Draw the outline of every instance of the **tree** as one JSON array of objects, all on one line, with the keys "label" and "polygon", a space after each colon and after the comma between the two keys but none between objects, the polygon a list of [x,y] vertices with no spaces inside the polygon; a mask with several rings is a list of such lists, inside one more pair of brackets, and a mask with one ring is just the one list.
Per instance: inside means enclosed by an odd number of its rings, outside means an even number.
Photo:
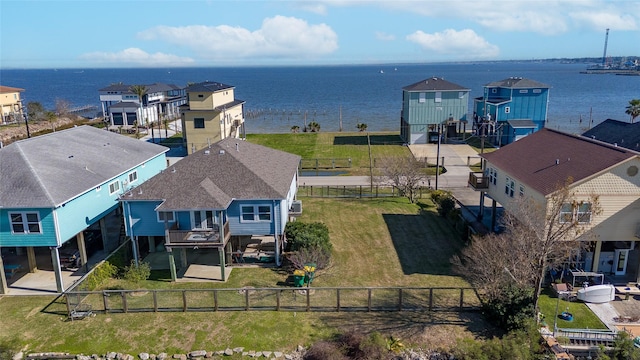
[{"label": "tree", "polygon": [[626,108],[626,109],[625,113],[630,115],[631,121],[631,123],[633,123],[636,117],[640,116],[640,99],[634,99],[629,101],[629,105]]},{"label": "tree", "polygon": [[538,303],[546,273],[550,267],[555,267],[565,262],[591,240],[592,233],[589,224],[601,211],[597,195],[580,196],[580,201],[575,192],[571,190],[572,178],[568,180],[547,198],[545,203],[539,203],[530,198],[520,198],[513,201],[505,212],[502,221],[505,231],[500,234],[491,234],[484,236],[474,236],[469,246],[463,250],[461,254],[452,258],[454,269],[483,291],[489,299],[500,298],[503,294],[501,289],[513,284],[525,288],[533,288],[533,308],[538,310]]},{"label": "tree", "polygon": [[424,182],[427,178],[421,163],[412,156],[406,157],[385,157],[380,160],[381,175],[378,182],[382,184],[390,184],[399,191],[400,195],[408,198],[411,203],[413,203],[420,187],[422,187]]},{"label": "tree", "polygon": [[298,133],[300,129],[300,127],[296,125],[295,125],[291,127],[291,132],[294,133]]},{"label": "tree", "polygon": [[366,131],[368,126],[366,125],[368,124],[362,123],[358,123],[356,127],[357,127],[357,130],[358,128],[360,132],[362,132]]},{"label": "tree", "polygon": [[45,117],[50,124],[51,126],[52,131],[55,132],[55,122],[57,119],[57,117],[55,113],[51,111],[47,111],[45,114]]},{"label": "tree", "polygon": [[27,109],[26,107],[28,119],[34,122],[36,122],[44,119],[46,111],[42,104],[38,102],[28,102],[27,105]]},{"label": "tree", "polygon": [[69,114],[70,110],[71,107],[69,102],[63,99],[56,99],[55,104],[55,111],[58,116],[65,116]]},{"label": "tree", "polygon": [[[142,119],[143,115],[143,98],[147,93],[148,89],[143,85],[132,85],[129,90],[138,96],[139,101],[140,113],[140,120]],[[140,121],[137,122],[140,123]]]},{"label": "tree", "polygon": [[310,132],[319,132],[320,130],[320,124],[314,121],[311,122],[307,125],[309,126],[307,126]]}]

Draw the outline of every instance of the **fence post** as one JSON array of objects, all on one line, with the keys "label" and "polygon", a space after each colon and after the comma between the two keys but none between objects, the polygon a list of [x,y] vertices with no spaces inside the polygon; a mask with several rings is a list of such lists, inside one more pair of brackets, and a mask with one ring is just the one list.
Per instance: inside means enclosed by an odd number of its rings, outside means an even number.
[{"label": "fence post", "polygon": [[276,290],[276,311],[279,311],[280,309],[280,299],[281,291],[277,289]]},{"label": "fence post", "polygon": [[433,288],[430,288],[429,291],[429,311],[432,311],[433,305]]},{"label": "fence post", "polygon": [[310,289],[311,288],[307,287],[306,294],[306,300],[307,304],[306,311],[309,312],[310,310]]},{"label": "fence post", "polygon": [[336,311],[339,312],[340,312],[341,305],[340,304],[340,288],[336,289],[336,296],[337,304]]},{"label": "fence post", "polygon": [[368,312],[371,312],[372,293],[372,289],[370,288],[368,288],[368,301],[367,306]]},{"label": "fence post", "polygon": [[186,290],[184,290],[182,291],[183,305],[183,312],[186,312],[187,308],[187,301]]},{"label": "fence post", "polygon": [[315,169],[318,170],[319,166],[318,158],[316,158],[316,162]]},{"label": "fence post", "polygon": [[67,292],[65,295],[65,298],[67,310],[68,315],[71,316],[71,309],[70,304],[69,295]]},{"label": "fence post", "polygon": [[153,300],[154,308],[154,312],[158,312],[157,292],[157,291],[158,290],[153,290],[152,295],[153,293]]},{"label": "fence post", "polygon": [[126,291],[122,291],[121,294],[122,301],[123,305],[123,309],[124,313],[126,313],[128,312],[128,308],[126,296]]},{"label": "fence post", "polygon": [[218,311],[218,290],[216,289],[213,290],[214,300],[214,311]]},{"label": "fence post", "polygon": [[362,198],[362,185],[360,185],[359,188],[359,197]]},{"label": "fence post", "polygon": [[108,303],[108,295],[106,291],[103,291],[103,304],[105,312],[105,314],[109,312]]},{"label": "fence post", "polygon": [[311,185],[310,188],[311,192],[310,196],[313,196],[313,185]]},{"label": "fence post", "polygon": [[245,310],[248,311],[249,311],[250,306],[249,303],[249,292],[250,292],[248,288],[246,288],[245,291]]},{"label": "fence post", "polygon": [[335,158],[332,158],[332,168],[335,169]]},{"label": "fence post", "polygon": [[461,312],[463,309],[464,290],[464,288],[460,288],[460,301],[459,308]]},{"label": "fence post", "polygon": [[402,311],[403,293],[402,288],[399,288],[398,291],[398,311]]}]

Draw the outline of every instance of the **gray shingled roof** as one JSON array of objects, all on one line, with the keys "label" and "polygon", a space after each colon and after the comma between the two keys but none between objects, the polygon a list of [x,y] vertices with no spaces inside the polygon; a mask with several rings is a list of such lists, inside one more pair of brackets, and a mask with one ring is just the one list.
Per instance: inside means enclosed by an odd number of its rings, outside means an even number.
[{"label": "gray shingled roof", "polygon": [[121,197],[122,201],[133,200],[159,200],[164,201],[158,210],[226,209],[233,199],[283,199],[287,196],[290,186],[299,164],[300,156],[295,155],[234,138],[228,138],[188,156]]},{"label": "gray shingled roof", "polygon": [[145,142],[89,126],[80,126],[16,142],[0,149],[0,207],[13,208],[33,207],[48,208],[56,207],[122,173],[150,159],[167,151],[166,147]]},{"label": "gray shingled roof", "polygon": [[507,123],[513,128],[534,128],[538,126],[532,121],[527,119],[515,119],[513,120],[507,120]]},{"label": "gray shingled roof", "polygon": [[536,132],[491,153],[481,155],[492,164],[508,173],[521,182],[544,195],[551,194],[571,176],[576,184],[602,171],[640,154],[636,152],[579,136],[569,134],[554,130],[544,128]]},{"label": "gray shingled roof", "polygon": [[522,89],[527,88],[550,88],[551,86],[532,80],[520,77],[512,77],[498,81],[492,82],[485,85],[485,87],[495,87],[512,88],[516,89],[518,88]]},{"label": "gray shingled roof", "polygon": [[228,85],[222,83],[214,82],[203,82],[201,83],[193,84],[187,87],[186,90],[188,92],[215,92],[226,89],[234,88],[234,86]]},{"label": "gray shingled roof", "polygon": [[631,123],[612,119],[608,119],[582,134],[583,136],[624,147],[636,151],[640,151],[640,122]]},{"label": "gray shingled roof", "polygon": [[[151,93],[167,91],[171,90],[182,89],[174,84],[154,83],[152,84],[148,84],[144,85],[147,89],[147,93]],[[134,94],[130,90],[133,85],[125,84],[113,84],[109,86],[98,90],[101,91],[116,91],[125,93],[129,93]]]},{"label": "gray shingled roof", "polygon": [[432,77],[410,85],[404,87],[403,90],[411,92],[412,91],[470,91],[470,89],[466,88],[454,83],[447,81],[442,78]]}]

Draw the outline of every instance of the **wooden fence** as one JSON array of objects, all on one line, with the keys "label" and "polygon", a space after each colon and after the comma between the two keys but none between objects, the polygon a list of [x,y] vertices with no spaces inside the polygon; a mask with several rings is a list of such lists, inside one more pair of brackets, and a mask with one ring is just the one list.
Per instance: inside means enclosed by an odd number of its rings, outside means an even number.
[{"label": "wooden fence", "polygon": [[477,311],[481,307],[478,295],[474,288],[460,287],[323,287],[299,288],[247,288],[158,290],[109,290],[89,292],[78,291],[65,293],[66,306],[69,314],[78,307],[91,308],[94,313],[174,312],[248,311],[340,312],[345,311],[373,312],[378,311]]},{"label": "wooden fence", "polygon": [[300,161],[299,168],[302,170],[338,169],[345,168],[352,168],[352,158],[308,158],[306,159],[301,159]]},{"label": "wooden fence", "polygon": [[[344,198],[370,198],[393,197],[397,197],[402,196],[397,189],[392,186],[384,185],[336,185],[332,186],[324,185],[318,185],[314,186],[308,185],[304,185],[298,187],[298,196],[311,197]],[[429,196],[429,187],[421,187],[416,190],[417,198],[421,198],[424,196]]]}]

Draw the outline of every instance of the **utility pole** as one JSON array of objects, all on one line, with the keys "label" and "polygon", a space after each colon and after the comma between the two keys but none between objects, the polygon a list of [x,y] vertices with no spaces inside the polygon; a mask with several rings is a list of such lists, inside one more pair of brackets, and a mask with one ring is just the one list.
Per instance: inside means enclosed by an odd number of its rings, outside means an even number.
[{"label": "utility pole", "polygon": [[439,124],[437,129],[438,129],[437,153],[436,166],[435,188],[435,190],[438,190],[438,182],[440,169],[440,155],[441,135],[441,130],[440,128],[441,124]]},{"label": "utility pole", "polygon": [[20,100],[18,104],[14,104],[14,110],[15,112],[20,114],[23,119],[24,119],[26,128],[27,136],[27,138],[30,138],[30,132],[28,124],[28,107],[26,110],[22,104],[22,100]]}]

